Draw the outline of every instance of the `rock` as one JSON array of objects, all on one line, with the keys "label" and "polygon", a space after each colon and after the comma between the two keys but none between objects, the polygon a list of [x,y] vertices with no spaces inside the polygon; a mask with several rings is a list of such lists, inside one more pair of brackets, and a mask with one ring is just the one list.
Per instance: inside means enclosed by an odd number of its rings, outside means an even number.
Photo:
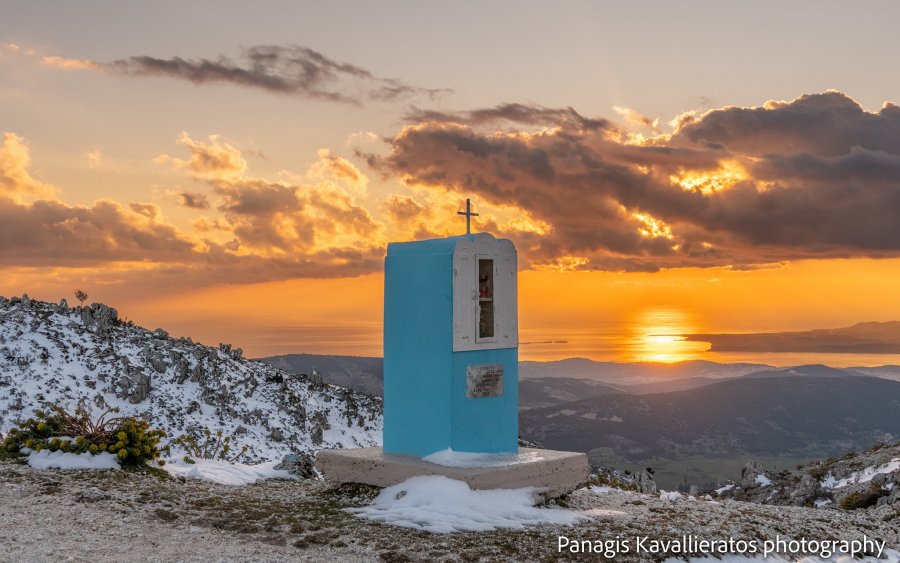
[{"label": "rock", "polygon": [[804,474],[801,478],[799,483],[794,489],[790,491],[788,495],[791,504],[798,506],[808,506],[813,505],[815,501],[819,499],[821,495],[821,487],[819,481],[809,474]]},{"label": "rock", "polygon": [[320,389],[324,387],[324,383],[321,374],[318,373],[316,369],[313,369],[310,378],[310,384],[313,389]]},{"label": "rock", "polygon": [[152,333],[152,336],[156,339],[163,340],[167,339],[169,336],[168,332],[160,328],[156,328]]},{"label": "rock", "polygon": [[756,480],[759,475],[765,475],[765,472],[761,468],[756,460],[749,460],[742,470],[740,484],[741,488],[748,489],[759,487],[760,483]]},{"label": "rock", "polygon": [[165,373],[168,368],[168,364],[163,353],[159,351],[145,351],[145,359],[150,366],[158,373]]},{"label": "rock", "polygon": [[206,374],[202,364],[197,363],[191,372],[190,381],[194,383],[200,383],[206,381]]},{"label": "rock", "polygon": [[288,454],[283,458],[282,462],[275,466],[274,469],[279,470],[285,470],[296,476],[307,479],[316,477],[313,458],[309,454],[303,453],[297,454]]},{"label": "rock", "polygon": [[93,329],[96,334],[103,336],[108,336],[118,321],[118,313],[116,309],[107,306],[101,303],[95,303],[87,307],[83,307],[81,312],[82,314],[82,320],[85,326]]},{"label": "rock", "polygon": [[270,437],[273,441],[280,442],[284,441],[284,434],[280,428],[274,428],[270,433]]},{"label": "rock", "polygon": [[69,306],[67,300],[64,298],[62,298],[59,303],[58,308],[60,311],[68,311]]},{"label": "rock", "polygon": [[119,390],[118,396],[129,401],[131,404],[136,404],[146,400],[149,395],[151,388],[151,381],[149,376],[144,371],[134,367],[128,366],[126,369],[126,375],[120,378],[118,382]]},{"label": "rock", "polygon": [[310,432],[310,438],[314,445],[321,445],[323,442],[323,428],[318,425],[313,425],[313,426]]},{"label": "rock", "polygon": [[190,367],[187,361],[179,357],[175,365],[176,379],[176,383],[180,385],[184,383],[190,375]]},{"label": "rock", "polygon": [[634,483],[640,493],[649,494],[654,494],[658,492],[658,488],[653,477],[651,472],[646,469],[636,475]]},{"label": "rock", "polygon": [[96,502],[111,499],[110,495],[102,491],[96,487],[91,487],[80,492],[75,499],[81,502]]}]

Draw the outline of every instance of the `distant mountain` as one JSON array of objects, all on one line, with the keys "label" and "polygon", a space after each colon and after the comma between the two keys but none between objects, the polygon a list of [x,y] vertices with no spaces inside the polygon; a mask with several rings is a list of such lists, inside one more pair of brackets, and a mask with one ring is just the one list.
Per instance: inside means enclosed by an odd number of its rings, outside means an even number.
[{"label": "distant mountain", "polygon": [[[628,393],[638,395],[671,392],[692,389],[721,381],[721,379],[715,379],[707,377],[687,377],[682,379],[675,379],[644,383],[619,386],[622,390]],[[742,377],[752,377],[751,373]]]},{"label": "distant mountain", "polygon": [[900,437],[900,383],[866,376],[827,377],[790,375],[778,377],[742,378],[723,381],[690,390],[647,395],[609,394],[549,407],[525,411],[520,414],[520,431],[523,437],[549,448],[587,452],[598,449],[633,460],[648,459],[656,456],[673,458],[693,455],[716,456],[740,454],[769,455],[821,455],[865,447],[889,437]]},{"label": "distant mountain", "polygon": [[300,353],[261,358],[257,360],[294,374],[311,374],[314,369],[321,375],[326,383],[349,388],[359,392],[383,397],[383,360],[379,357],[326,355],[319,355]]},{"label": "distant mountain", "polygon": [[888,379],[896,381],[900,381],[900,366],[894,365],[883,365],[885,366],[871,367],[853,367],[848,369],[866,375]]},{"label": "distant mountain", "polygon": [[863,374],[853,369],[846,369],[834,368],[820,364],[811,364],[779,369],[768,370],[752,373],[741,377],[746,378],[775,378],[795,376],[810,377],[841,377],[858,376]]},{"label": "distant mountain", "polygon": [[765,364],[738,363],[726,364],[700,360],[687,361],[675,363],[656,363],[648,362],[634,363],[598,362],[584,358],[570,358],[562,360],[545,362],[529,361],[521,361],[519,367],[520,379],[530,378],[561,377],[592,380],[617,385],[629,385],[701,377],[712,379],[726,379],[774,368]]},{"label": "distant mountain", "polygon": [[89,406],[97,416],[109,407],[120,407],[123,414],[140,414],[171,437],[205,428],[235,436],[237,444],[249,446],[247,461],[280,460],[286,453],[311,453],[321,448],[374,446],[381,443],[382,400],[283,371],[263,363],[242,358],[241,350],[225,344],[210,348],[185,338],[174,339],[161,329],[151,331],[120,320],[115,309],[99,304],[70,308],[64,301],[58,305],[30,299],[26,297],[0,298],[0,433],[6,432],[20,420],[51,404],[59,404],[70,410],[80,403]]},{"label": "distant mountain", "polygon": [[688,341],[710,342],[712,351],[783,353],[781,352],[826,353],[900,354],[900,321],[866,322],[843,328],[790,332],[735,334],[693,334],[685,335]]},{"label": "distant mountain", "polygon": [[519,386],[519,410],[526,410],[557,405],[600,395],[625,393],[622,389],[611,385],[590,380],[569,378],[532,378],[521,380]]}]

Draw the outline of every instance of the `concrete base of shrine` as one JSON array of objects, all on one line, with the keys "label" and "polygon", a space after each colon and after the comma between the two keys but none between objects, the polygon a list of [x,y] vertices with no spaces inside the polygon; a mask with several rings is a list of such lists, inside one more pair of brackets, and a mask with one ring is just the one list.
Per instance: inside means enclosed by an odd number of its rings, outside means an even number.
[{"label": "concrete base of shrine", "polygon": [[399,483],[411,477],[425,475],[442,475],[453,479],[467,482],[472,489],[512,489],[526,487],[537,487],[537,496],[544,499],[557,497],[570,492],[588,480],[589,466],[586,454],[582,453],[526,448],[520,448],[518,455],[509,454],[509,463],[498,465],[493,464],[476,467],[453,467],[432,463],[416,457],[384,453],[380,447],[352,449],[323,450],[318,453],[316,465],[327,480],[342,483],[357,483],[385,487]]}]

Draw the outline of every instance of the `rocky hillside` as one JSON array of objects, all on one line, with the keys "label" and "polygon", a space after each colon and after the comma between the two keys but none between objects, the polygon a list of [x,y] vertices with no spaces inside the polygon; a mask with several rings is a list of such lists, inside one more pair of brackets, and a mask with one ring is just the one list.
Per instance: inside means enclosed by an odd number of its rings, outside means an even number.
[{"label": "rocky hillside", "polygon": [[839,508],[851,510],[894,505],[900,506],[900,442],[892,445],[885,444],[863,451],[854,451],[839,457],[800,466],[793,470],[774,473],[762,470],[756,463],[750,462],[743,471],[740,480],[723,486],[715,492],[719,498],[725,498],[748,501],[764,504],[806,506],[824,508]]},{"label": "rocky hillside", "polygon": [[644,395],[609,394],[520,413],[520,430],[522,437],[550,448],[587,452],[596,448],[607,448],[616,454],[636,460],[664,457],[740,455],[799,456],[819,457],[867,447],[879,442],[896,440],[900,433],[900,382],[860,375],[834,376],[781,374],[764,377],[745,377],[722,381],[691,390]]},{"label": "rocky hillside", "polygon": [[372,446],[380,443],[382,420],[382,400],[323,383],[321,378],[287,373],[266,364],[242,358],[242,350],[223,343],[213,349],[185,338],[173,339],[162,328],[151,331],[120,320],[115,309],[97,303],[83,307],[69,307],[65,300],[56,305],[23,297],[0,298],[0,432],[7,432],[19,419],[29,417],[37,408],[56,403],[73,410],[77,403],[87,404],[97,414],[111,407],[120,407],[123,414],[141,414],[172,437],[206,428],[235,436],[236,444],[248,446],[247,462],[278,460],[288,453],[309,453],[322,448]]}]

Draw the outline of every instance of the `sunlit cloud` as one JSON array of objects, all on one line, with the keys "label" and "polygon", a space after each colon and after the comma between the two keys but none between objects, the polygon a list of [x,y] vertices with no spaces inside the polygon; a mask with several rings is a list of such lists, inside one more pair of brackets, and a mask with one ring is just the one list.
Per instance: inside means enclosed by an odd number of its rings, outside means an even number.
[{"label": "sunlit cloud", "polygon": [[85,157],[88,163],[88,167],[92,169],[96,169],[101,166],[103,161],[103,157],[102,153],[100,149],[93,149],[85,153]]},{"label": "sunlit cloud", "polygon": [[153,160],[158,163],[169,163],[178,168],[187,169],[194,175],[201,178],[211,180],[230,181],[238,179],[243,175],[247,168],[247,162],[239,150],[229,143],[220,141],[218,135],[209,135],[207,143],[192,139],[186,132],[182,132],[177,141],[179,145],[187,147],[189,151],[189,158],[181,159],[165,153],[159,155]]},{"label": "sunlit cloud", "polygon": [[97,63],[87,59],[76,59],[66,58],[58,56],[49,55],[41,57],[41,64],[52,67],[65,70],[99,70],[101,66]]},{"label": "sunlit cloud", "polygon": [[[391,138],[388,156],[369,155],[369,162],[382,173],[394,175],[412,188],[475,198],[486,205],[515,208],[548,226],[541,234],[508,232],[521,245],[523,263],[536,267],[559,265],[561,257],[577,257],[564,268],[656,271],[661,268],[725,266],[741,270],[809,258],[900,256],[900,224],[894,219],[900,204],[900,108],[888,102],[877,112],[869,112],[843,93],[831,91],[786,101],[769,101],[758,107],[728,107],[684,114],[673,120],[674,132],[639,141],[600,118],[583,117],[569,109],[540,108],[513,104],[463,112],[412,111],[408,117],[414,121]],[[647,120],[623,110],[624,114],[649,126]]]},{"label": "sunlit cloud", "polygon": [[659,118],[652,119],[630,108],[617,106],[613,106],[613,110],[618,114],[625,118],[631,124],[648,128],[655,133],[659,133]]},{"label": "sunlit cloud", "polygon": [[39,181],[32,177],[28,170],[31,163],[30,150],[24,139],[14,133],[6,132],[3,135],[3,144],[0,148],[0,196],[6,196],[15,201],[22,201],[29,197],[52,196],[56,190],[51,186]]}]

